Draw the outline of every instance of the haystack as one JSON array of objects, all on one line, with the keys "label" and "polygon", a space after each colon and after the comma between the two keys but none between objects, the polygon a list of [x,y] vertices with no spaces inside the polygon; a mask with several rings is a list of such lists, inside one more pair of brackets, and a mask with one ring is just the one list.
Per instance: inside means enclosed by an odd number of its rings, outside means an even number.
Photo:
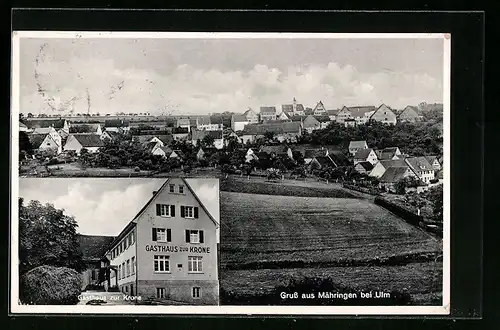
[{"label": "haystack", "polygon": [[22,276],[20,283],[20,296],[22,304],[47,305],[71,305],[78,303],[78,297],[81,292],[81,278],[79,273],[72,269],[62,267],[44,266],[40,266],[29,271]]}]

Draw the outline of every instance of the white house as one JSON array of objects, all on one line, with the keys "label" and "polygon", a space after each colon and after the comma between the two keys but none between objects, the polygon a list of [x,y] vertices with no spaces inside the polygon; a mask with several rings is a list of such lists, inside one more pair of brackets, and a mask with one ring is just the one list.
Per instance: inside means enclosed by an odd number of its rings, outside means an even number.
[{"label": "white house", "polygon": [[84,147],[89,152],[93,153],[98,151],[104,144],[99,135],[93,134],[70,134],[68,137],[64,146],[64,151],[68,151],[73,150],[79,155],[81,151]]},{"label": "white house", "polygon": [[435,175],[435,171],[433,166],[429,162],[426,157],[422,156],[418,157],[411,157],[404,159],[408,165],[417,175],[424,183],[429,184],[430,180],[434,179]]},{"label": "white house", "polygon": [[316,105],[313,111],[314,116],[323,116],[327,115],[327,111],[322,102],[323,101],[319,101]]},{"label": "white house", "polygon": [[231,120],[231,129],[236,132],[236,131],[240,131],[244,130],[245,126],[249,124],[250,122],[248,118],[244,115],[232,115]]},{"label": "white house", "polygon": [[389,107],[384,104],[382,104],[370,117],[371,122],[372,121],[377,121],[386,124],[391,125],[395,125],[397,122],[397,118],[395,114]]},{"label": "white house", "polygon": [[367,148],[365,149],[359,149],[354,156],[354,165],[361,162],[369,162],[373,165],[377,163],[378,161],[377,155],[376,155],[375,151],[371,148]]},{"label": "white house", "polygon": [[349,146],[349,152],[353,157],[357,152],[358,150],[363,149],[367,149],[368,147],[367,142],[365,141],[350,141]]},{"label": "white house", "polygon": [[202,141],[205,137],[206,136],[210,136],[213,138],[214,142],[214,147],[217,149],[223,149],[224,147],[224,141],[223,132],[221,131],[207,131],[193,130],[191,133],[191,141],[194,146],[197,146],[197,141]]},{"label": "white house", "polygon": [[62,151],[62,146],[60,140],[54,139],[53,135],[49,134],[30,134],[29,136],[30,142],[34,150],[43,151],[47,151],[51,150],[55,153],[60,154]]}]

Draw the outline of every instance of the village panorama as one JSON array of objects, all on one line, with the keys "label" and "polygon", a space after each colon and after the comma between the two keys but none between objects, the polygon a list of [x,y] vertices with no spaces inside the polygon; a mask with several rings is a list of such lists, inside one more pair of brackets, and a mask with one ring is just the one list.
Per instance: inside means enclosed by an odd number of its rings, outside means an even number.
[{"label": "village panorama", "polygon": [[447,219],[443,199],[449,167],[445,141],[448,106],[444,97],[443,38],[298,38],[277,36],[273,38],[190,38],[132,38],[94,37],[82,38],[24,38],[20,44],[20,104],[14,108],[13,125],[18,147],[14,178],[19,177],[18,217],[12,221],[19,252],[12,255],[19,277],[19,305],[75,305],[83,312],[88,305],[128,309],[122,305],[198,306],[215,305],[223,313],[235,306],[275,306],[283,312],[295,306],[411,306],[427,306],[434,311],[448,304],[446,266]]}]

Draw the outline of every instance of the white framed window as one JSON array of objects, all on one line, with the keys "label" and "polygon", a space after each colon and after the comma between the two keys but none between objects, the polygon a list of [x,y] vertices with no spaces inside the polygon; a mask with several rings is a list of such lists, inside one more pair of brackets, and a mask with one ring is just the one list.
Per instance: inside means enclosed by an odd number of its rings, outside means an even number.
[{"label": "white framed window", "polygon": [[169,191],[172,193],[176,192],[175,191],[175,185],[174,184],[170,184],[169,187]]},{"label": "white framed window", "polygon": [[187,218],[194,218],[194,207],[192,206],[185,206],[184,209],[184,217]]},{"label": "white framed window", "polygon": [[157,237],[157,241],[163,242],[167,241],[167,239],[166,230],[163,228],[156,228]]},{"label": "white framed window", "polygon": [[156,288],[156,298],[161,299],[167,298],[166,297],[166,289],[164,288]]},{"label": "white framed window", "polygon": [[200,256],[189,256],[188,259],[188,272],[191,273],[201,273],[203,272],[202,257]]},{"label": "white framed window", "polygon": [[178,189],[179,193],[183,194],[184,192],[184,186],[180,185],[179,185]]},{"label": "white framed window", "polygon": [[165,217],[170,217],[170,206],[165,204],[161,204],[160,209],[160,216]]},{"label": "white framed window", "polygon": [[161,255],[160,255],[155,255],[154,258],[154,272],[159,273],[170,273],[169,256]]},{"label": "white framed window", "polygon": [[196,299],[201,298],[201,288],[199,287],[192,287],[192,297]]},{"label": "white framed window", "polygon": [[135,264],[135,257],[132,257],[131,260],[132,275],[135,274],[135,267],[136,269]]},{"label": "white framed window", "polygon": [[200,237],[200,230],[186,230],[187,233],[186,238],[187,238],[186,242],[191,243],[196,243],[194,244],[201,243],[202,243]]}]

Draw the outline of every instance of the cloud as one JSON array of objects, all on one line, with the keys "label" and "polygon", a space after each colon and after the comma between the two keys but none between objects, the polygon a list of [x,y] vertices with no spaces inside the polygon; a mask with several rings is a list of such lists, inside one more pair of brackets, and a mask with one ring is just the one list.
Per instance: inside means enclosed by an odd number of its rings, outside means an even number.
[{"label": "cloud", "polygon": [[[36,66],[37,78],[31,76],[32,82],[22,82],[22,86],[31,86],[22,88],[21,111],[37,113],[51,108],[48,98],[56,108],[72,108],[75,113],[86,113],[88,107],[87,90],[90,97],[90,109],[92,113],[135,112],[205,114],[209,112],[231,111],[242,112],[249,107],[258,109],[262,105],[278,105],[292,101],[293,96],[306,106],[313,107],[320,99],[329,108],[338,108],[344,105],[378,104],[383,103],[400,108],[417,101],[442,102],[442,85],[440,77],[433,77],[426,73],[414,73],[387,71],[372,73],[360,72],[356,67],[349,65],[342,66],[334,62],[323,64],[308,64],[291,66],[281,70],[277,68],[259,64],[246,71],[235,70],[224,71],[216,68],[202,69],[186,64],[179,65],[168,74],[162,74],[150,69],[141,69],[131,66],[125,69],[116,67],[113,59],[87,58],[72,57],[69,61],[59,61],[56,57],[46,56]],[[45,93],[45,97],[37,91],[37,84],[41,85]]]}]

